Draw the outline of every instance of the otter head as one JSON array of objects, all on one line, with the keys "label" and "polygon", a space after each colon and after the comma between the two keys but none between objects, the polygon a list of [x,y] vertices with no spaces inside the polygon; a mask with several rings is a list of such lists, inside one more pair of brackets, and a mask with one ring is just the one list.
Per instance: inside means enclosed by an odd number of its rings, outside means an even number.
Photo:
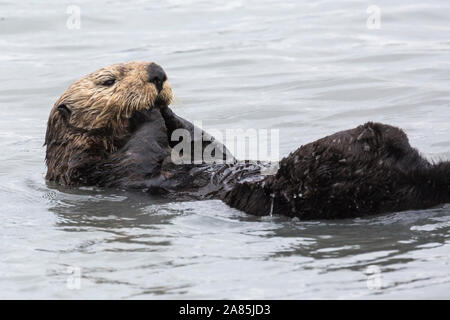
[{"label": "otter head", "polygon": [[105,67],[74,82],[62,95],[57,101],[51,111],[48,122],[45,143],[47,147],[46,156],[46,161],[48,169],[46,179],[67,185],[89,183],[84,180],[86,176],[83,171],[88,169],[121,147],[129,136],[132,125],[131,120],[134,113],[154,108],[163,108],[168,106],[172,99],[172,92],[165,73],[161,67],[155,63],[141,62],[127,62]]}]

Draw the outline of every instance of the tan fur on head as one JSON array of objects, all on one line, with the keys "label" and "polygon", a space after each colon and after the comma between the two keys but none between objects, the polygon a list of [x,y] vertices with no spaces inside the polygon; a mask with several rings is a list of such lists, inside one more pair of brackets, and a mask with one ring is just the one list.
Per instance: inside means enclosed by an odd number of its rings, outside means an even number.
[{"label": "tan fur on head", "polygon": [[[172,99],[172,91],[169,83],[166,81],[158,97],[158,91],[154,84],[147,81],[147,67],[152,63],[144,62],[130,62],[112,65],[102,68],[74,82],[63,94],[56,103],[54,108],[62,104],[66,105],[72,112],[70,123],[78,127],[81,126],[87,129],[102,128],[110,125],[114,125],[122,119],[130,116],[133,111],[145,109],[154,106],[157,97],[164,101],[166,105],[170,104]],[[107,85],[111,81],[115,82],[111,85]]]},{"label": "tan fur on head", "polygon": [[[72,184],[73,176],[71,172],[74,168],[74,158],[86,154],[94,155],[93,152],[86,152],[86,150],[93,149],[100,151],[95,153],[96,157],[100,159],[106,154],[116,151],[117,147],[116,141],[127,135],[128,120],[134,111],[140,111],[154,107],[166,107],[172,102],[172,91],[169,82],[164,80],[160,93],[154,83],[148,81],[148,71],[155,65],[150,62],[128,62],[111,65],[98,70],[74,82],[62,95],[55,104],[49,116],[46,138],[47,151],[46,160],[48,168],[47,179],[57,181],[64,184]],[[90,134],[97,131],[105,132],[102,136]]]}]

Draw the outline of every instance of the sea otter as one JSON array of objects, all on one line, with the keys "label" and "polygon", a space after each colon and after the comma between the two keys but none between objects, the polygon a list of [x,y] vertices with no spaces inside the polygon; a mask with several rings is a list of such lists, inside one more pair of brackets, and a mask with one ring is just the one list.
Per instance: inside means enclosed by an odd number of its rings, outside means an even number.
[{"label": "sea otter", "polygon": [[[262,171],[266,164],[258,162],[239,161],[230,157],[229,151],[205,132],[195,136],[195,127],[188,121],[174,114],[169,107],[172,99],[172,91],[165,72],[158,64],[145,62],[128,62],[105,67],[74,82],[57,101],[50,113],[45,140],[47,172],[46,179],[66,186],[87,185],[144,190],[152,194],[159,194],[172,199],[221,199],[230,206],[254,215],[280,214],[303,219],[326,219],[355,217],[402,210],[427,208],[450,201],[450,162],[430,163],[411,147],[405,132],[392,126],[370,122],[353,129],[339,132],[301,147],[283,159],[275,175],[265,176]],[[193,147],[200,140],[202,151],[214,144],[229,161],[214,163],[176,163],[171,155],[176,143],[170,138],[176,129],[183,129],[191,135]]]}]

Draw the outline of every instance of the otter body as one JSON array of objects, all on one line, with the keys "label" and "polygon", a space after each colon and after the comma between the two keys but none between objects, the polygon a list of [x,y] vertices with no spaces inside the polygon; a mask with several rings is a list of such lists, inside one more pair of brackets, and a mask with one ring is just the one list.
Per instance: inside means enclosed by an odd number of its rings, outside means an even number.
[{"label": "otter body", "polygon": [[355,217],[388,212],[427,208],[450,201],[450,162],[431,164],[409,145],[407,137],[402,130],[388,125],[370,122],[353,129],[339,132],[301,147],[280,161],[280,168],[276,175],[267,177],[264,181],[256,183],[240,183],[224,196],[224,201],[231,206],[256,215],[271,213],[288,215],[302,219],[326,219]]},{"label": "otter body", "polygon": [[172,98],[171,88],[161,67],[153,63],[133,62],[106,67],[79,80],[69,87],[57,102],[50,113],[46,136],[47,180],[64,185],[92,185],[143,190],[153,194],[161,194],[174,199],[221,199],[230,206],[255,215],[281,214],[306,219],[348,218],[401,210],[426,208],[450,201],[450,162],[433,164],[422,158],[418,152],[410,146],[406,135],[399,128],[377,123],[367,123],[354,129],[339,132],[301,147],[282,160],[278,172],[271,176],[264,176],[261,172],[268,164],[233,160],[225,163],[174,163],[171,156],[174,144],[170,137],[175,130],[184,129],[191,136],[193,146],[200,138],[203,151],[213,142],[229,155],[225,147],[202,131],[200,137],[196,137],[191,123],[175,115],[168,107]]}]

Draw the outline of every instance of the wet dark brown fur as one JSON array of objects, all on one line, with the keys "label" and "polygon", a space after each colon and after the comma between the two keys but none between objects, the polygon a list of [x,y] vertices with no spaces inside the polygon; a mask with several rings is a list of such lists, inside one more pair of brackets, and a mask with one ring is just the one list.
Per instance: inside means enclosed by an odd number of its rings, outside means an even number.
[{"label": "wet dark brown fur", "polygon": [[280,168],[276,175],[269,177],[262,182],[237,184],[234,189],[226,194],[224,201],[235,208],[257,215],[265,215],[270,213],[294,216],[304,219],[325,218],[344,218],[411,209],[422,209],[450,201],[450,162],[432,164],[420,156],[416,149],[411,147],[405,133],[400,129],[387,125],[369,122],[354,129],[339,132],[301,147],[280,162]]},{"label": "wet dark brown fur", "polygon": [[[193,138],[194,125],[175,115],[168,107],[172,99],[171,89],[165,75],[163,81],[155,82],[151,76],[157,70],[164,71],[155,64],[143,62],[131,62],[106,67],[80,79],[70,86],[55,104],[50,114],[46,136],[47,180],[64,185],[92,185],[143,190],[153,194],[162,194],[173,199],[221,199],[231,206],[255,215],[281,214],[306,219],[346,218],[401,210],[426,208],[450,201],[450,162],[430,163],[411,147],[403,131],[394,127],[377,123],[367,123],[354,129],[339,132],[301,147],[280,162],[280,168],[274,177],[260,175],[263,164],[234,161],[230,164],[176,164],[172,162],[171,153],[174,143],[170,140],[171,132],[180,128],[188,130]],[[203,131],[202,136],[215,141]],[[211,142],[202,142],[203,149]]]}]

